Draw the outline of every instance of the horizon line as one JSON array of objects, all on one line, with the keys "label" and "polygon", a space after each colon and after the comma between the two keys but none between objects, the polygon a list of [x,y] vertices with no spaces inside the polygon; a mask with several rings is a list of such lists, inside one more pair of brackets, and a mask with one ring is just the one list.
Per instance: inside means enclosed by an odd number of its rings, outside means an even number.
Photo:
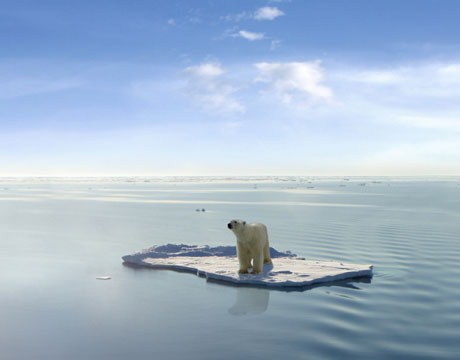
[{"label": "horizon line", "polygon": [[284,177],[340,177],[345,178],[368,177],[400,177],[404,178],[423,177],[460,177],[460,174],[416,174],[412,175],[394,174],[391,175],[387,174],[379,174],[381,175],[369,174],[350,175],[342,174],[247,174],[243,175],[231,174],[209,174],[201,175],[195,174],[191,175],[185,174],[175,174],[153,175],[126,174],[120,175],[115,174],[107,175],[58,175],[46,174],[36,175],[32,174],[26,175],[21,175],[0,175],[0,179],[11,178],[175,178],[236,178],[253,178],[257,177],[261,178]]}]

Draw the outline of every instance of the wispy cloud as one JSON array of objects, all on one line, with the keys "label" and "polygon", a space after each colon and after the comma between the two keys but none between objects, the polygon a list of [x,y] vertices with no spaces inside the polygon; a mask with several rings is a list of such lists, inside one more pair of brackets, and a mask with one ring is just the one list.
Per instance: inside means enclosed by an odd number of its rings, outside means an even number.
[{"label": "wispy cloud", "polygon": [[229,14],[225,16],[221,17],[221,19],[231,22],[239,22],[247,20],[270,21],[285,15],[283,11],[276,7],[265,6],[265,7],[258,8],[255,12],[251,12],[243,11],[239,13],[235,14]]},{"label": "wispy cloud", "polygon": [[270,50],[277,50],[281,45],[281,40],[274,39],[272,40],[271,41],[270,46]]},{"label": "wispy cloud", "polygon": [[266,6],[268,7],[262,7],[256,10],[256,11],[252,17],[256,20],[273,20],[279,17],[284,15],[284,12],[279,9],[276,7],[270,7]]},{"label": "wispy cloud", "polygon": [[246,40],[250,42],[263,41],[270,42],[270,50],[274,50],[278,48],[281,42],[279,40],[268,37],[265,33],[261,32],[255,32],[247,30],[241,30],[237,27],[226,29],[223,35],[224,38],[238,38]]},{"label": "wispy cloud", "polygon": [[401,66],[393,68],[377,69],[348,69],[340,73],[341,80],[349,82],[360,83],[383,88],[388,85],[396,86],[408,94],[443,96],[447,97],[460,94],[460,64],[454,63],[443,64],[441,63],[428,63],[421,64]]},{"label": "wispy cloud", "polygon": [[[221,17],[222,20],[233,22],[240,22],[246,20],[269,21],[273,20],[279,17],[284,15],[284,12],[276,7],[265,6],[257,9],[254,13],[244,11],[237,14],[231,14]],[[262,32],[256,32],[245,30],[240,30],[236,28],[225,30],[224,36],[227,37],[241,38],[250,41],[271,40],[270,50],[274,50],[279,47],[280,41],[267,36]]]},{"label": "wispy cloud", "polygon": [[249,19],[253,16],[251,14],[245,11],[244,11],[237,14],[229,14],[221,17],[221,19],[231,22],[238,22]]},{"label": "wispy cloud", "polygon": [[236,99],[234,95],[237,90],[228,80],[224,78],[225,70],[217,63],[210,62],[199,65],[187,67],[184,71],[187,76],[187,85],[186,89],[187,93],[192,100],[194,105],[208,112],[223,114],[234,114],[243,113],[245,110],[244,106]]},{"label": "wispy cloud", "polygon": [[318,61],[313,62],[298,62],[276,63],[263,62],[254,64],[259,73],[258,81],[267,84],[269,91],[273,92],[284,104],[298,103],[301,104],[307,104],[313,100],[318,100],[327,101],[332,99],[333,93],[331,89],[323,84],[323,71]]},{"label": "wispy cloud", "polygon": [[348,107],[360,108],[371,117],[380,117],[383,121],[410,128],[459,131],[460,125],[460,65],[456,63],[426,63],[422,64],[408,64],[394,68],[374,69],[359,68],[342,70],[338,69],[330,72],[330,78],[337,92],[337,96],[344,105]]},{"label": "wispy cloud", "polygon": [[205,79],[207,82],[209,79],[213,79],[218,77],[222,75],[224,72],[220,64],[216,63],[206,63],[196,66],[186,67],[185,71],[195,77],[200,79],[201,80]]},{"label": "wispy cloud", "polygon": [[254,41],[266,39],[264,33],[251,32],[246,30],[240,30],[239,32],[234,35],[240,37],[249,41]]}]

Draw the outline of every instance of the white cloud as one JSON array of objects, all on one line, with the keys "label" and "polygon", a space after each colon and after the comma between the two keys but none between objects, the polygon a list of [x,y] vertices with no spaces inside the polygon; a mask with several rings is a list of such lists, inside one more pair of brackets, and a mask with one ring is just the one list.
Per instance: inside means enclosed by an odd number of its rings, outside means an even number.
[{"label": "white cloud", "polygon": [[244,106],[233,96],[238,89],[222,76],[226,74],[220,64],[210,62],[199,65],[188,67],[184,70],[188,77],[187,86],[187,93],[190,97],[196,106],[208,112],[223,114],[234,114],[245,112]]},{"label": "white cloud", "polygon": [[275,19],[286,14],[282,11],[276,7],[265,6],[267,7],[262,7],[258,9],[253,13],[244,11],[236,14],[229,14],[220,18],[225,21],[234,22],[238,22],[246,20],[270,21]]},{"label": "white cloud", "polygon": [[322,84],[324,75],[320,64],[317,60],[316,62],[299,62],[277,63],[269,63],[265,62],[254,64],[258,70],[260,75],[257,80],[264,83],[268,84],[270,90],[274,92],[281,100],[284,104],[289,104],[293,102],[303,104],[308,103],[312,100],[323,100],[327,101],[332,99],[333,95],[332,90],[326,86]]},{"label": "white cloud", "polygon": [[245,39],[249,41],[254,41],[261,40],[265,38],[265,35],[262,33],[257,33],[244,30],[240,30],[237,34],[237,36],[238,36]]},{"label": "white cloud", "polygon": [[342,71],[338,71],[337,79],[341,81],[355,83],[364,83],[377,89],[390,85],[397,88],[397,92],[403,93],[408,96],[430,96],[449,97],[460,94],[460,64],[455,63],[449,64],[445,64],[427,63],[429,64],[408,65],[387,69],[349,69]]},{"label": "white cloud", "polygon": [[206,63],[196,66],[186,67],[185,71],[195,77],[201,78],[201,79],[217,77],[221,76],[224,72],[220,64],[216,63]]},{"label": "white cloud", "polygon": [[393,68],[376,69],[356,68],[337,69],[329,71],[329,78],[334,87],[335,95],[347,110],[351,112],[357,109],[363,114],[367,114],[368,118],[392,124],[400,129],[407,128],[442,130],[459,132],[460,126],[460,67],[458,63],[420,63],[411,65],[407,64]]},{"label": "white cloud", "polygon": [[266,6],[268,7],[262,7],[257,10],[256,11],[254,15],[254,19],[259,20],[272,20],[276,19],[276,18],[284,15],[284,12],[279,9],[276,7],[270,7]]},{"label": "white cloud", "polygon": [[[241,38],[251,42],[265,40],[269,40],[271,39],[264,34],[265,33],[258,32],[254,32],[246,30],[240,30],[237,28],[230,28],[232,29],[227,29],[224,33],[223,37]],[[280,42],[276,40],[271,40],[272,44],[275,44],[269,48],[274,49]]]}]

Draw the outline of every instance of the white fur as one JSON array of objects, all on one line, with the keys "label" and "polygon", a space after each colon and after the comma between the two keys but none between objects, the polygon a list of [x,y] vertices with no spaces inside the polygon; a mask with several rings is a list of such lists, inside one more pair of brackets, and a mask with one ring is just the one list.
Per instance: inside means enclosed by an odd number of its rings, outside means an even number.
[{"label": "white fur", "polygon": [[250,268],[252,268],[252,272],[257,274],[263,272],[263,264],[271,264],[272,262],[270,256],[268,234],[266,226],[260,223],[249,223],[249,224],[242,220],[233,220],[228,224],[228,228],[236,235],[237,241],[237,254],[239,262],[239,273],[248,273]]}]

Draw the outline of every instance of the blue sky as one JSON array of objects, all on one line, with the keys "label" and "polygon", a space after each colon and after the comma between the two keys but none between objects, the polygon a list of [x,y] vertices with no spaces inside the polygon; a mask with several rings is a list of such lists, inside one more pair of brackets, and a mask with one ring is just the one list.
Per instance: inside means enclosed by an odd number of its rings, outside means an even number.
[{"label": "blue sky", "polygon": [[65,176],[148,175],[460,175],[460,2],[454,1],[269,0],[161,1],[46,1],[0,0],[0,176],[45,175]]}]

